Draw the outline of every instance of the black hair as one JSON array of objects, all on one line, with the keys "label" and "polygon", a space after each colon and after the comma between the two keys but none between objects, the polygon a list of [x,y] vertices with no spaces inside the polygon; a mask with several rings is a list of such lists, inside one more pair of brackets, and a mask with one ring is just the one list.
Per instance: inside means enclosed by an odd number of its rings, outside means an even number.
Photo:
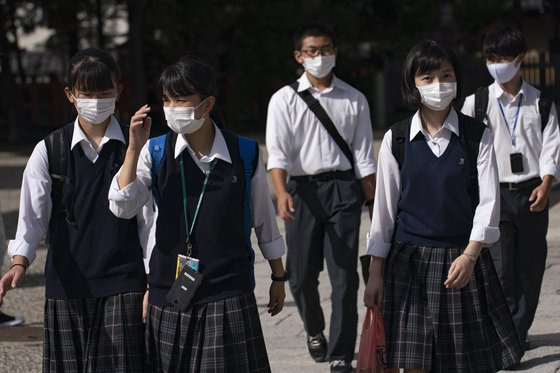
[{"label": "black hair", "polygon": [[121,75],[119,68],[115,60],[107,51],[97,48],[88,48],[78,52],[72,57],[66,83],[67,87],[72,91],[77,90],[88,93],[105,91],[115,88],[117,83],[120,81]]},{"label": "black hair", "polygon": [[491,59],[497,57],[509,57],[514,58],[520,54],[525,53],[527,50],[526,42],[521,32],[517,29],[510,26],[500,28],[489,33],[485,38],[483,44],[483,54],[485,59]]},{"label": "black hair", "polygon": [[415,45],[410,51],[404,63],[402,84],[401,89],[404,103],[409,107],[415,109],[419,107],[421,102],[421,97],[415,83],[415,76],[422,74],[438,69],[444,61],[448,61],[452,66],[456,77],[457,85],[457,95],[453,102],[462,102],[462,93],[463,83],[461,67],[458,59],[455,53],[448,47],[432,40],[425,40]]},{"label": "black hair", "polygon": [[310,36],[316,37],[323,36],[330,38],[332,42],[333,46],[336,46],[335,37],[333,29],[328,25],[324,23],[318,22],[310,23],[305,25],[298,29],[294,35],[294,44],[295,50],[301,50],[302,46],[303,39]]},{"label": "black hair", "polygon": [[[164,96],[175,98],[197,95],[202,100],[210,96],[217,97],[217,85],[214,72],[212,68],[196,56],[184,56],[175,63],[164,70],[161,75],[158,82],[158,94],[162,100]],[[210,113],[212,120],[222,129],[224,125],[224,119],[215,104]]]}]

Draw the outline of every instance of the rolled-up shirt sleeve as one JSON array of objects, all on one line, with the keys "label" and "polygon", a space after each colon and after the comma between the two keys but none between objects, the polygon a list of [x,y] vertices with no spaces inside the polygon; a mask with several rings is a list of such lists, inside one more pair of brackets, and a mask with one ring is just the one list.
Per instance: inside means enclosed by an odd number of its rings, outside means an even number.
[{"label": "rolled-up shirt sleeve", "polygon": [[379,154],[378,161],[375,200],[370,231],[366,237],[367,255],[385,258],[390,250],[397,214],[397,207],[401,191],[401,179],[398,164],[392,153],[392,134],[390,129],[383,138]]},{"label": "rolled-up shirt sleeve", "polygon": [[540,178],[544,178],[547,175],[553,176],[557,181],[560,175],[560,169],[559,165],[560,161],[560,138],[558,118],[556,108],[557,107],[553,104],[551,108],[548,122],[542,134],[543,138],[542,143],[542,150],[539,159]]},{"label": "rolled-up shirt sleeve", "polygon": [[266,173],[262,157],[262,152],[259,150],[259,158],[256,170],[251,182],[251,203],[253,215],[253,225],[258,242],[259,247],[265,259],[270,260],[280,258],[285,252],[284,238],[280,235],[277,223],[275,211],[269,190],[266,178]]},{"label": "rolled-up shirt sleeve", "polygon": [[373,134],[372,125],[370,117],[370,111],[368,103],[364,95],[360,94],[357,101],[358,107],[358,121],[352,142],[352,149],[354,160],[354,170],[357,180],[376,173],[376,168],[373,144]]},{"label": "rolled-up shirt sleeve", "polygon": [[286,100],[285,88],[274,94],[271,98],[268,108],[266,128],[266,141],[268,153],[268,162],[267,166],[268,170],[275,168],[283,169],[289,172],[292,163],[291,156],[292,146],[293,142],[292,135],[290,131],[290,120],[289,116],[290,108]]},{"label": "rolled-up shirt sleeve", "polygon": [[19,255],[26,257],[31,264],[36,257],[36,249],[40,242],[47,232],[52,209],[52,203],[51,194],[52,182],[49,171],[48,156],[45,142],[41,141],[35,147],[28,161],[23,174],[20,198],[19,213],[17,228],[15,239],[10,241],[8,245],[8,254],[10,258]]},{"label": "rolled-up shirt sleeve", "polygon": [[117,173],[114,177],[111,184],[108,197],[109,201],[109,209],[114,215],[120,218],[130,219],[138,214],[142,209],[151,199],[151,193],[150,189],[151,183],[151,175],[150,171],[152,162],[147,143],[141,151],[137,167],[137,176],[135,180],[122,188],[119,188],[118,181],[122,168]]},{"label": "rolled-up shirt sleeve", "polygon": [[478,180],[479,190],[479,203],[475,211],[473,222],[473,227],[470,235],[470,239],[488,245],[498,241],[500,234],[499,230],[500,210],[500,193],[497,166],[491,131],[487,128],[484,132],[479,147],[479,151],[477,161]]}]

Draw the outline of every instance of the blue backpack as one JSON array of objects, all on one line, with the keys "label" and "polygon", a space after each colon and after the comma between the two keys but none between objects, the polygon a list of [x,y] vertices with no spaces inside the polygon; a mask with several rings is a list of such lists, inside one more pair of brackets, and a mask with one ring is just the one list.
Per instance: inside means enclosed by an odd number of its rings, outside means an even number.
[{"label": "blue backpack", "polygon": [[[245,184],[244,199],[244,220],[245,234],[248,238],[250,243],[250,238],[252,223],[251,192],[251,180],[256,170],[258,158],[258,145],[254,140],[237,135],[239,151],[244,167]],[[151,172],[151,188],[155,203],[154,208],[160,202],[160,196],[157,187],[158,170],[164,155],[165,148],[165,144],[168,133],[151,139],[150,138],[148,146],[152,161]]]}]

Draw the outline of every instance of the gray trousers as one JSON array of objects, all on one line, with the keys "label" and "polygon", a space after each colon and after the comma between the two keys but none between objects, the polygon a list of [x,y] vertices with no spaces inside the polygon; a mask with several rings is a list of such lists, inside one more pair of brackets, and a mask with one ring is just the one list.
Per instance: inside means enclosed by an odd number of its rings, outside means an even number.
[{"label": "gray trousers", "polygon": [[535,186],[512,191],[505,187],[501,187],[500,241],[490,249],[514,322],[521,344],[523,345],[533,321],[537,307],[544,273],[547,254],[547,247],[546,236],[548,228],[548,206],[541,212],[529,212],[530,203],[528,199]]},{"label": "gray trousers", "polygon": [[310,335],[316,335],[324,330],[325,322],[318,290],[318,277],[323,268],[323,261],[326,261],[332,289],[331,296],[332,304],[328,351],[329,360],[352,360],[356,343],[358,315],[357,310],[357,295],[359,280],[357,271],[359,234],[362,199],[361,188],[356,180],[307,181],[290,179],[287,187],[294,200],[295,206],[295,221],[286,222],[287,262],[286,266],[290,276],[290,287],[306,331]]}]

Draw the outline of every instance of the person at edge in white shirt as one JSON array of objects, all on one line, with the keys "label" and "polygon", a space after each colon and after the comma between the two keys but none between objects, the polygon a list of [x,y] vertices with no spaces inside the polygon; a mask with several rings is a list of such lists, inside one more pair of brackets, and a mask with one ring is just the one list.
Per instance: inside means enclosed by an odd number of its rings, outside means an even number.
[{"label": "person at edge in white shirt", "polygon": [[[141,215],[136,219],[117,219],[109,210],[106,198],[112,177],[122,162],[121,151],[127,143],[121,126],[113,114],[122,88],[118,64],[108,52],[97,48],[87,48],[76,53],[71,59],[65,89],[66,97],[78,114],[74,121],[59,129],[61,138],[52,134],[35,146],[24,171],[21,189],[19,216],[15,240],[10,240],[8,252],[12,260],[11,269],[0,279],[0,299],[23,280],[27,268],[35,260],[37,247],[44,236],[49,232],[49,239],[45,270],[45,303],[43,359],[43,372],[83,371],[92,366],[101,371],[144,371],[142,302],[146,286],[145,257],[149,232]],[[53,194],[57,185],[51,171],[57,168],[48,161],[58,156],[66,156],[66,177],[70,180],[60,187],[60,193]],[[67,153],[50,154],[46,142],[61,140],[67,145],[59,147]],[[113,359],[106,356],[120,356]]]},{"label": "person at edge in white shirt", "polygon": [[[268,107],[266,141],[269,157],[267,167],[271,174],[277,199],[278,211],[286,226],[287,258],[287,269],[290,274],[290,287],[307,333],[307,347],[312,358],[316,361],[330,360],[331,372],[351,372],[356,338],[358,277],[357,270],[360,217],[364,201],[371,211],[375,186],[375,164],[372,129],[368,102],[363,94],[334,75],[333,69],[338,53],[333,30],[324,23],[311,23],[301,27],[294,35],[294,60],[306,69],[295,85],[283,87],[272,96]],[[332,310],[328,345],[323,333],[325,322],[317,287],[319,274],[322,270],[326,260],[332,287]],[[300,95],[307,92],[319,102],[348,147],[353,159],[348,158]]]},{"label": "person at edge in white shirt", "polygon": [[[558,179],[560,158],[560,136],[556,105],[551,101],[549,117],[543,130],[540,108],[542,93],[524,80],[520,70],[528,47],[520,31],[512,27],[504,27],[488,34],[483,43],[483,53],[489,72],[495,80],[486,90],[488,95],[484,121],[493,133],[497,160],[502,205],[500,223],[501,240],[490,248],[516,327],[521,343],[528,349],[527,336],[537,308],[547,257],[548,202],[552,183]],[[464,114],[475,116],[475,94],[467,97],[462,108]]]},{"label": "person at edge in white shirt", "polygon": [[[406,58],[402,87],[403,97],[408,106],[419,109],[407,122],[409,131],[405,132],[405,154],[401,170],[392,150],[393,133],[390,129],[383,138],[378,158],[377,183],[371,228],[367,238],[367,254],[371,255],[370,272],[363,300],[367,307],[383,306],[389,368],[404,368],[406,372],[450,371],[457,372],[494,372],[519,361],[521,351],[500,285],[493,268],[489,252],[483,248],[499,239],[498,223],[500,203],[496,164],[491,133],[482,123],[456,112],[452,105],[455,100],[460,100],[462,80],[458,59],[450,49],[433,41],[424,41],[414,47]],[[478,177],[478,205],[469,192],[473,185],[464,182],[469,179],[468,152],[462,131],[467,126],[481,133],[476,166]],[[497,353],[482,354],[469,347],[480,344]],[[497,328],[498,332],[493,334],[481,332]],[[476,309],[486,309],[488,313],[480,314]],[[489,304],[486,294],[496,300]],[[452,328],[456,320],[462,325]]]},{"label": "person at edge in white shirt", "polygon": [[[238,136],[224,129],[216,114],[216,85],[214,71],[197,57],[187,56],[165,69],[159,81],[167,125],[173,131],[166,134],[164,157],[158,171],[159,200],[153,201],[151,172],[152,162],[148,139],[152,123],[149,113],[151,109],[148,105],[141,107],[131,119],[130,132],[130,143],[123,166],[115,176],[109,194],[110,210],[118,217],[130,217],[141,213],[149,216],[157,211],[156,226],[156,244],[151,253],[150,272],[144,307],[144,317],[147,323],[148,369],[159,369],[163,371],[198,371],[204,366],[222,367],[228,371],[268,371],[268,362],[254,292],[254,268],[248,256],[246,237],[230,220],[243,212],[244,202],[214,206],[224,199],[240,198],[241,176],[219,176],[239,170],[239,156],[231,152]],[[285,298],[284,283],[287,278],[282,261],[285,247],[277,225],[274,207],[270,197],[262,155],[259,149],[256,169],[250,181],[250,201],[252,220],[259,246],[272,271],[268,312],[273,316],[281,312]],[[182,182],[187,192],[195,189],[200,195],[200,214],[193,213],[186,221],[195,228],[185,235],[192,244],[192,257],[199,259],[202,284],[194,295],[192,305],[182,311],[165,300],[175,277],[177,258],[189,245],[172,246],[166,242],[183,242],[181,231],[189,229],[179,225],[182,210],[181,183],[172,183],[176,175]],[[195,168],[199,168],[207,178],[208,188],[196,185]],[[206,349],[212,349],[212,354],[203,359],[182,359],[181,356],[193,356]],[[179,339],[189,341],[179,348],[167,353],[167,346]],[[216,220],[203,221],[204,216],[212,216]],[[184,167],[186,179],[182,179],[180,170]],[[223,333],[236,334],[227,340]],[[234,242],[224,242],[224,237],[232,238]],[[215,326],[214,319],[225,320]],[[241,266],[243,273],[232,272]],[[226,233],[214,228],[221,225]],[[189,322],[173,323],[186,318]],[[230,283],[241,284],[231,289]],[[232,263],[232,255],[239,259]],[[256,142],[247,139],[257,148]],[[229,318],[234,314],[240,318]]]}]

